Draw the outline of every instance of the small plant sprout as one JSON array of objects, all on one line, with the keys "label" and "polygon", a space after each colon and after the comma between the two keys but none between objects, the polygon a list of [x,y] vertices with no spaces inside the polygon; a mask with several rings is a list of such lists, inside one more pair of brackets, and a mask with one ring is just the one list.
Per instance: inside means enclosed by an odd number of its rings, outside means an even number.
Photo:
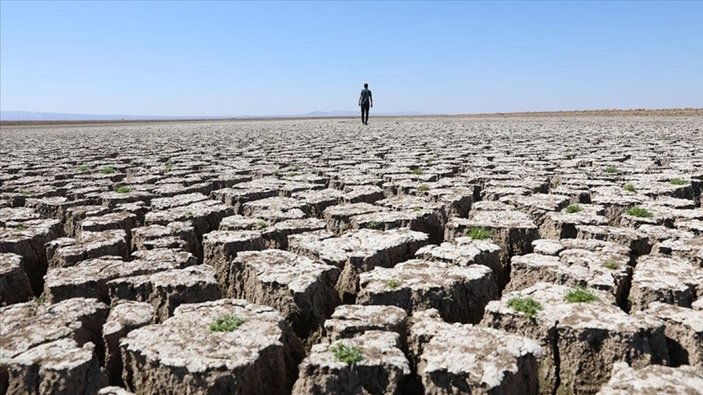
[{"label": "small plant sprout", "polygon": [[636,190],[633,184],[629,183],[626,183],[623,187],[624,190],[628,192],[636,192]]},{"label": "small plant sprout", "polygon": [[393,289],[395,289],[399,287],[401,283],[401,281],[396,279],[389,279],[386,284],[388,288]]},{"label": "small plant sprout", "polygon": [[47,294],[43,293],[41,295],[35,298],[35,302],[40,305],[45,303],[46,299],[46,295]]},{"label": "small plant sprout", "polygon": [[15,228],[15,230],[22,231],[26,230],[29,228],[23,224],[18,224]]},{"label": "small plant sprout", "polygon": [[173,168],[173,164],[169,161],[165,163],[164,168],[166,172],[170,172]]},{"label": "small plant sprout", "polygon": [[619,265],[615,261],[611,260],[608,260],[603,263],[603,267],[607,268],[611,270],[615,270],[618,269]]},{"label": "small plant sprout", "polygon": [[669,180],[672,185],[678,185],[676,186],[685,185],[689,183],[685,180],[681,178],[673,178]]},{"label": "small plant sprout", "polygon": [[265,229],[269,227],[269,223],[268,222],[263,220],[260,220],[255,223],[255,227],[258,229]]},{"label": "small plant sprout", "polygon": [[642,218],[648,218],[653,217],[653,214],[649,211],[644,208],[637,206],[635,206],[628,209],[627,208],[626,214],[632,216]]},{"label": "small plant sprout", "polygon": [[419,192],[426,192],[430,190],[430,187],[426,184],[423,184],[419,185],[418,188],[417,188]]},{"label": "small plant sprout", "polygon": [[422,207],[416,206],[417,207],[413,207],[412,210],[414,212],[420,212],[422,209]]},{"label": "small plant sprout", "polygon": [[619,173],[619,169],[613,166],[608,166],[605,168],[605,172],[609,174],[614,174]]},{"label": "small plant sprout", "polygon": [[104,166],[100,171],[101,174],[105,174],[105,175],[109,174],[113,174],[115,171],[114,167],[110,166]]},{"label": "small plant sprout", "polygon": [[566,208],[566,212],[569,213],[576,213],[581,211],[584,209],[578,204],[571,204]]},{"label": "small plant sprout", "polygon": [[21,191],[20,194],[25,197],[28,197],[32,196],[32,192],[31,191],[23,190],[25,191]]},{"label": "small plant sprout", "polygon": [[524,313],[530,318],[534,318],[538,312],[543,308],[541,304],[533,299],[529,297],[521,298],[523,297],[512,297],[508,303],[508,307],[518,312]]},{"label": "small plant sprout", "polygon": [[475,240],[482,240],[491,239],[493,235],[491,231],[485,228],[481,227],[473,227],[467,231],[466,235]]},{"label": "small plant sprout", "polygon": [[583,287],[577,287],[569,291],[565,296],[565,301],[572,303],[589,303],[600,300],[595,294]]},{"label": "small plant sprout", "polygon": [[234,315],[229,314],[217,317],[209,326],[208,328],[210,332],[231,332],[239,328],[246,321],[242,318]]},{"label": "small plant sprout", "polygon": [[334,355],[337,360],[351,366],[355,365],[363,359],[362,353],[360,348],[354,345],[345,344],[345,343],[340,342],[328,348]]},{"label": "small plant sprout", "polygon": [[128,193],[132,190],[129,187],[125,186],[119,186],[114,190],[118,193],[123,194]]},{"label": "small plant sprout", "polygon": [[411,170],[411,174],[418,176],[422,175],[424,174],[423,170],[419,168],[416,168]]},{"label": "small plant sprout", "polygon": [[79,165],[77,169],[79,172],[84,173],[88,171],[89,169],[90,168],[86,165]]},{"label": "small plant sprout", "polygon": [[190,218],[192,218],[194,215],[192,211],[186,211],[185,213],[185,217]]}]

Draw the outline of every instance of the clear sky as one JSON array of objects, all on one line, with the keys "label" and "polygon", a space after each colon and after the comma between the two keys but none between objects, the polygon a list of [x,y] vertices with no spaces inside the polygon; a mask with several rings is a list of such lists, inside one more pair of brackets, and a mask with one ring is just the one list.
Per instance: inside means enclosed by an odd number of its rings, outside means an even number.
[{"label": "clear sky", "polygon": [[425,113],[461,113],[616,108],[703,107],[703,2],[605,2],[275,2],[267,3],[217,2],[33,2],[0,0],[0,109],[5,110],[146,115],[278,115],[337,110],[357,110],[358,95],[364,81],[369,81],[377,112],[418,111]]}]

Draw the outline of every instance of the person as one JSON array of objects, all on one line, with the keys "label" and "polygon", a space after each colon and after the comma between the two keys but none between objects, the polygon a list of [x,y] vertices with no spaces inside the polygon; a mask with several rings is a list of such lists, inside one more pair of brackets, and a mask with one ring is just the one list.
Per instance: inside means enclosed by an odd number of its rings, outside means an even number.
[{"label": "person", "polygon": [[368,87],[368,83],[364,83],[364,88],[361,92],[359,99],[359,105],[361,108],[361,115],[363,125],[368,125],[369,109],[373,107],[373,103],[372,94]]}]

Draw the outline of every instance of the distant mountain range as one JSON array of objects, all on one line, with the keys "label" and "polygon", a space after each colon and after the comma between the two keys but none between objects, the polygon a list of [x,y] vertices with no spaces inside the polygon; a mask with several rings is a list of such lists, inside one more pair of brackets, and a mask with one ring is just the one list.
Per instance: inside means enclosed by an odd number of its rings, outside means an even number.
[{"label": "distant mountain range", "polygon": [[[173,120],[196,119],[231,119],[236,118],[240,119],[255,118],[277,118],[300,117],[340,117],[355,116],[359,113],[355,111],[348,111],[339,110],[335,111],[316,111],[303,114],[283,115],[255,116],[244,115],[238,116],[165,116],[143,115],[105,114],[52,113],[48,112],[14,111],[0,111],[0,121],[106,121],[129,120]],[[405,112],[375,113],[374,115],[402,116],[413,115],[424,115],[423,113],[415,111],[409,111]]]}]

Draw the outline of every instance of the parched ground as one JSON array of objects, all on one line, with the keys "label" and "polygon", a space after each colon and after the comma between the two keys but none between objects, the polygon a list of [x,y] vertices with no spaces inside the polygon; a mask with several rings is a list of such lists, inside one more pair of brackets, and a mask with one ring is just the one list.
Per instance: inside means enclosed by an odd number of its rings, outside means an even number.
[{"label": "parched ground", "polygon": [[372,118],[368,127],[353,119],[119,123],[60,125],[3,125],[0,130],[0,394],[333,394],[555,394],[700,393],[703,381],[703,117],[636,113],[600,115]]}]

